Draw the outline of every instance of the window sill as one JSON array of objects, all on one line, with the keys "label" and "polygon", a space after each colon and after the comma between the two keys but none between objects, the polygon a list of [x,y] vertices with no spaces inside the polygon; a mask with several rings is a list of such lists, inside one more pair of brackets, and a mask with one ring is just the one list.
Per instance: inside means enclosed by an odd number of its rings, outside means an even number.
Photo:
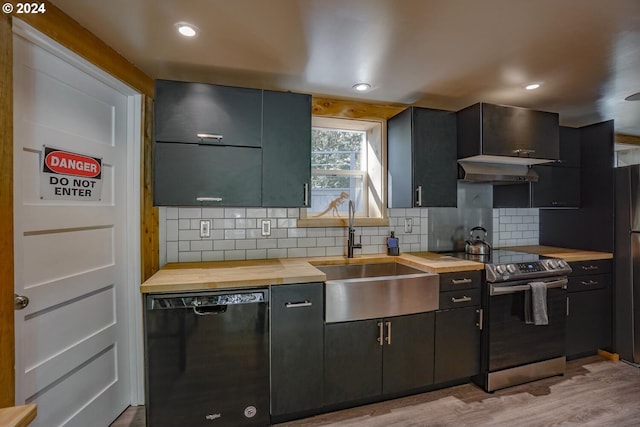
[{"label": "window sill", "polygon": [[[331,227],[348,227],[348,218],[333,218],[329,217],[327,218],[301,218],[297,220],[297,228]],[[363,227],[369,227],[389,226],[389,218],[354,218],[354,226]]]}]

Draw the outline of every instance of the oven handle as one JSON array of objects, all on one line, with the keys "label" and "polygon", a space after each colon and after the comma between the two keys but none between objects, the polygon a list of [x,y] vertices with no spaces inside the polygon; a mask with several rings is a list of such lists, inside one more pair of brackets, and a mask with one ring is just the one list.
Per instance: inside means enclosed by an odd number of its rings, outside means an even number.
[{"label": "oven handle", "polygon": [[[498,287],[490,286],[490,296],[502,295],[525,291],[530,289],[530,284],[523,284],[525,285],[505,286]],[[564,287],[568,284],[568,280],[565,278],[562,279],[546,282],[545,281],[547,289],[556,288],[560,288]]]}]

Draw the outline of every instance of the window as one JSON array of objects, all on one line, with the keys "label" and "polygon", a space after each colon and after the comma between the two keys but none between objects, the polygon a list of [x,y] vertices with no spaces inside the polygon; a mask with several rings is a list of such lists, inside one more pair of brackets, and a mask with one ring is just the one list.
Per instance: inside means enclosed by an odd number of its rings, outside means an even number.
[{"label": "window", "polygon": [[314,117],[312,130],[311,181],[311,204],[306,213],[306,219],[340,220],[348,217],[348,203],[351,199],[356,207],[356,218],[384,218],[383,167],[382,126],[382,122],[321,117]]}]

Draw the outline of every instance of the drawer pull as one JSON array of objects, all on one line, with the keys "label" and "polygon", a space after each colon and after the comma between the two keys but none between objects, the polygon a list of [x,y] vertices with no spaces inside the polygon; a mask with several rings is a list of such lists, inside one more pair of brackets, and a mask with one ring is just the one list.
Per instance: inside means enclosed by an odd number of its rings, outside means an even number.
[{"label": "drawer pull", "polygon": [[461,279],[452,279],[451,282],[452,284],[457,285],[464,284],[468,284],[473,282],[473,280],[469,278],[465,278]]},{"label": "drawer pull", "polygon": [[223,199],[220,197],[197,197],[196,200],[200,202],[222,202]]},{"label": "drawer pull", "polygon": [[218,141],[220,141],[223,139],[223,135],[217,134],[199,133],[198,132],[197,137],[202,141],[206,139],[214,139]]},{"label": "drawer pull", "polygon": [[467,296],[462,296],[464,297],[458,298],[452,297],[451,300],[452,303],[459,303],[472,301],[472,298]]},{"label": "drawer pull", "polygon": [[591,265],[587,266],[582,266],[582,269],[586,271],[598,270],[599,268],[598,266],[594,265]]},{"label": "drawer pull", "polygon": [[298,302],[289,302],[285,303],[285,307],[288,308],[296,308],[307,307],[312,306],[312,302],[305,300],[306,301]]},{"label": "drawer pull", "polygon": [[599,283],[598,281],[590,280],[588,281],[581,281],[581,284],[587,286],[598,285]]}]

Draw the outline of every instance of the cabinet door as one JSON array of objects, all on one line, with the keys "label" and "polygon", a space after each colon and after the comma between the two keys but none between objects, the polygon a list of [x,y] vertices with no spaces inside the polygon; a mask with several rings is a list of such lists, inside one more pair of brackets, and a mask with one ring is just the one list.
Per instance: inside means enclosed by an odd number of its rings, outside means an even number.
[{"label": "cabinet door", "polygon": [[284,92],[264,91],[263,124],[263,197],[262,204],[266,207],[305,207],[310,205],[309,190],[311,175],[311,97],[307,95]]},{"label": "cabinet door", "polygon": [[567,305],[568,310],[566,340],[566,350],[568,358],[574,358],[596,353],[599,348],[610,348],[611,344],[611,299],[610,288],[597,290],[569,293]]},{"label": "cabinet door", "polygon": [[559,132],[560,140],[560,157],[558,161],[558,166],[569,167],[573,167],[580,168],[580,154],[581,150],[580,139],[580,129],[576,128],[560,127]]},{"label": "cabinet door", "polygon": [[414,207],[457,207],[457,173],[456,114],[450,112],[420,108],[414,108],[413,127],[413,188],[419,190],[419,195],[414,200]]},{"label": "cabinet door", "polygon": [[[205,146],[192,144],[156,143],[154,149],[154,204],[173,206],[199,206],[203,205],[222,206],[260,206],[262,186],[261,161],[261,149],[257,148],[222,146]],[[220,201],[210,200],[198,201],[198,198],[220,198]]]},{"label": "cabinet door", "polygon": [[203,139],[207,143],[241,146],[261,147],[262,125],[262,90],[239,88],[199,83],[157,80],[155,87],[155,141],[172,142],[197,143],[201,142],[198,134],[220,135],[223,139]]},{"label": "cabinet door", "polygon": [[416,107],[411,107],[390,119],[387,124],[388,208],[434,207],[455,207],[457,203],[457,147],[456,140],[457,130],[455,113]]},{"label": "cabinet door", "polygon": [[312,283],[308,284],[282,285],[271,287],[271,415],[289,414],[319,408],[323,405],[323,384],[324,358],[323,283]]},{"label": "cabinet door", "polygon": [[479,319],[478,306],[457,309],[437,311],[435,315],[435,347],[434,380],[436,384],[470,377],[478,374],[480,361],[480,330],[478,326]]},{"label": "cabinet door", "polygon": [[378,340],[380,336],[380,329],[378,324],[382,324],[382,319],[326,324],[325,329],[325,401],[327,405],[352,401],[381,395],[382,385],[382,347]]},{"label": "cabinet door", "polygon": [[559,114],[531,110],[523,108],[482,103],[482,135],[483,153],[491,155],[529,157],[555,160],[559,158]]},{"label": "cabinet door", "polygon": [[433,384],[434,330],[434,313],[430,312],[384,319],[385,344],[383,348],[383,371],[382,390],[384,394],[401,392],[423,387]]},{"label": "cabinet door", "polygon": [[532,207],[543,208],[578,208],[580,205],[580,169],[576,168],[540,165],[533,167],[539,176],[539,180],[531,185]]}]

